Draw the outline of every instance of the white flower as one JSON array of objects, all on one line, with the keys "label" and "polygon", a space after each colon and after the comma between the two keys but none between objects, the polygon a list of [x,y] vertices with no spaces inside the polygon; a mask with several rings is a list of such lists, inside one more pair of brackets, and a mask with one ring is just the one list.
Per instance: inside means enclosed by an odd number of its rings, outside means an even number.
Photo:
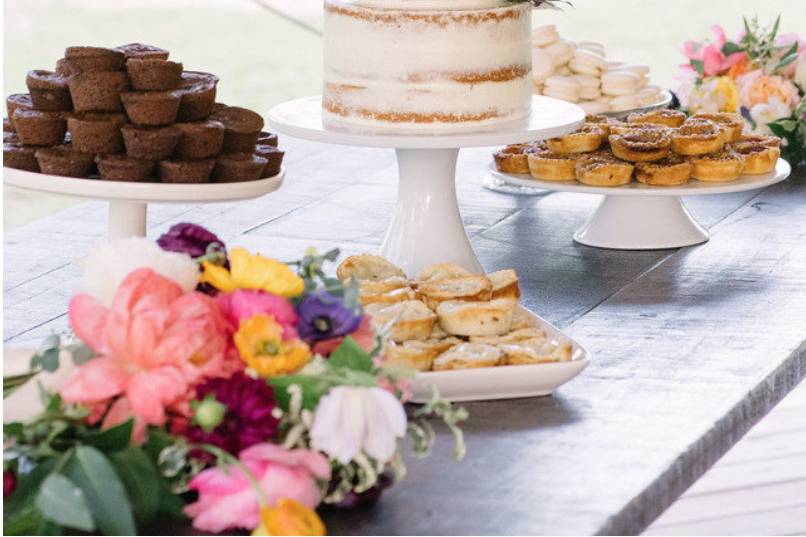
[{"label": "white flower", "polygon": [[786,118],[792,115],[792,110],[777,97],[772,97],[768,102],[755,105],[750,110],[750,114],[753,120],[756,124],[755,132],[767,135],[772,135],[772,132],[767,125],[779,119]]},{"label": "white flower", "polygon": [[321,451],[343,464],[347,464],[363,451],[368,455],[381,463],[386,463],[392,458],[397,448],[397,439],[405,435],[407,419],[402,404],[393,394],[380,388],[340,386],[334,388],[321,399],[315,411],[313,424],[310,433],[312,447]]},{"label": "white flower", "polygon": [[164,251],[152,241],[144,238],[128,238],[103,242],[94,248],[87,257],[82,260],[81,265],[84,278],[85,291],[109,307],[118,287],[128,274],[139,268],[150,268],[161,275],[176,281],[185,292],[194,290],[199,280],[199,266],[188,254]]}]

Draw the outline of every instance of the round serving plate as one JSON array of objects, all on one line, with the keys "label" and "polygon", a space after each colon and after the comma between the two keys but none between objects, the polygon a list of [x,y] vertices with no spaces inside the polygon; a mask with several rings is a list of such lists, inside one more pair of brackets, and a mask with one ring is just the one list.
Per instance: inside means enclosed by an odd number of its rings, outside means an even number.
[{"label": "round serving plate", "polygon": [[284,167],[277,176],[254,181],[225,183],[187,183],[183,184],[146,182],[110,181],[99,179],[79,178],[49,175],[5,167],[3,171],[3,183],[21,188],[50,193],[97,199],[118,200],[141,202],[174,202],[178,203],[197,202],[223,202],[254,198],[276,190],[281,186],[285,175]]},{"label": "round serving plate", "polygon": [[413,402],[424,403],[431,399],[435,387],[439,394],[454,402],[518,398],[550,395],[555,390],[578,375],[590,362],[590,353],[577,342],[536,314],[520,306],[533,320],[534,326],[544,330],[548,338],[562,344],[570,344],[572,349],[571,361],[555,362],[531,365],[502,366],[442,371],[421,372],[416,374],[413,380]]},{"label": "round serving plate", "polygon": [[506,184],[525,188],[530,187],[544,191],[552,191],[604,195],[604,199],[587,223],[574,234],[574,240],[585,245],[604,248],[635,250],[664,249],[694,245],[707,241],[709,237],[708,232],[692,218],[682,201],[681,196],[713,195],[740,192],[762,188],[784,180],[791,174],[791,168],[787,160],[779,159],[774,170],[770,173],[757,175],[744,175],[735,181],[719,183],[694,180],[685,185],[668,187],[647,185],[635,182],[619,187],[601,187],[584,185],[575,181],[556,182],[537,180],[526,174],[508,174],[497,171],[493,162],[488,173]]},{"label": "round serving plate", "polygon": [[284,166],[278,175],[254,181],[223,183],[188,183],[184,184],[145,182],[115,181],[49,175],[3,167],[3,180],[5,184],[29,190],[109,201],[109,215],[108,234],[111,239],[134,236],[145,236],[148,203],[209,203],[234,201],[256,198],[274,191],[282,185],[285,174]]}]

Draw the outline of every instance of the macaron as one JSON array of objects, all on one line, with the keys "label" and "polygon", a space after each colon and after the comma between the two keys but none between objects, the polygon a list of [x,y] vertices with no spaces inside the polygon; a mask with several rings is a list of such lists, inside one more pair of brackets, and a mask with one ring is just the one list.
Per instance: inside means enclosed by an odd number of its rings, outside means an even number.
[{"label": "macaron", "polygon": [[577,44],[577,48],[586,50],[597,53],[600,57],[605,57],[605,48],[603,44],[598,42],[592,41],[578,41]]},{"label": "macaron", "polygon": [[630,71],[615,70],[606,72],[601,76],[602,84],[602,93],[613,96],[617,96],[630,95],[636,93],[639,88],[640,80],[640,76]]},{"label": "macaron", "polygon": [[619,66],[619,70],[624,70],[632,72],[640,76],[649,77],[650,69],[648,65],[639,63],[625,63]]},{"label": "macaron", "polygon": [[543,94],[552,97],[571,102],[577,102],[580,97],[581,86],[579,82],[570,76],[553,75],[547,79],[544,88]]},{"label": "macaron", "polygon": [[612,98],[610,102],[611,109],[614,111],[621,111],[630,110],[638,107],[639,103],[636,95],[632,94],[626,94],[628,95],[623,95]]},{"label": "macaron", "polygon": [[594,100],[588,101],[582,101],[577,104],[587,113],[585,114],[595,115],[603,113],[610,111],[610,107],[609,104],[600,101]]},{"label": "macaron", "polygon": [[553,44],[560,40],[560,36],[555,25],[545,25],[533,29],[532,36],[532,44],[536,47],[545,47]]},{"label": "macaron", "polygon": [[554,61],[554,57],[543,49],[539,48],[532,49],[532,77],[535,82],[539,83],[543,83],[545,79],[554,74],[555,68]]},{"label": "macaron", "polygon": [[556,42],[544,48],[545,52],[553,57],[555,67],[565,66],[573,57],[576,46],[571,40],[561,39]]},{"label": "macaron", "polygon": [[597,76],[606,69],[606,63],[603,57],[594,52],[582,49],[577,49],[574,53],[573,57],[569,63],[569,68],[576,73]]}]

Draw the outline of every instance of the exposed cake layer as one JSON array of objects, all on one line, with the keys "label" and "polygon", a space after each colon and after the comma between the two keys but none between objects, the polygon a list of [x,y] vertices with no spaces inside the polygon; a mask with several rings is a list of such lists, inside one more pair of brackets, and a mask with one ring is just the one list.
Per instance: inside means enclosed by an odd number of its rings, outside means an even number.
[{"label": "exposed cake layer", "polygon": [[[399,129],[446,130],[465,129],[479,125],[516,119],[527,115],[530,98],[530,11],[527,4],[513,4],[496,0],[470,0],[455,2],[444,0],[362,0],[355,2],[327,0],[325,4],[325,71],[324,106],[328,120],[368,127],[385,126]],[[447,6],[455,6],[450,9],[425,9],[424,6]],[[412,8],[396,9],[402,5]],[[457,5],[468,6],[457,10]]]}]

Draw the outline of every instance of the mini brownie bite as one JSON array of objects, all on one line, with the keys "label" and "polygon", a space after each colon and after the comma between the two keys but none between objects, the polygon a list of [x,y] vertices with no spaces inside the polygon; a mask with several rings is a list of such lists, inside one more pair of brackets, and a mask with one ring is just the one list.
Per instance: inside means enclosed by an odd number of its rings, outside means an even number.
[{"label": "mini brownie bite", "polygon": [[180,97],[178,93],[167,91],[154,91],[152,92],[133,92],[123,93],[121,97],[129,120],[134,124],[152,126],[171,124],[175,121],[179,107]]},{"label": "mini brownie bite", "polygon": [[252,181],[260,178],[268,160],[258,155],[249,153],[231,153],[222,155],[216,159],[212,174],[212,181],[221,183],[228,182],[233,182]]},{"label": "mini brownie bite", "polygon": [[143,58],[167,60],[169,56],[169,51],[155,46],[139,43],[131,43],[116,47],[115,50],[122,52],[126,59],[135,58]]},{"label": "mini brownie bite", "polygon": [[117,71],[121,71],[123,67],[125,59],[124,53],[118,50],[99,47],[81,46],[68,47],[65,51],[63,66],[73,74],[92,72]]},{"label": "mini brownie bite", "polygon": [[55,68],[55,72],[66,79],[68,77],[79,73],[73,69],[65,58],[60,58],[57,62]]},{"label": "mini brownie bite", "polygon": [[53,147],[36,149],[35,155],[41,172],[46,174],[73,177],[86,177],[91,169],[93,164],[94,158],[93,154],[77,152],[67,145],[57,145]]},{"label": "mini brownie bite", "polygon": [[133,58],[126,61],[126,68],[133,89],[142,91],[169,90],[175,89],[180,83],[183,66],[181,63],[158,59],[146,59]]},{"label": "mini brownie bite", "polygon": [[6,143],[16,143],[20,144],[22,143],[19,139],[16,133],[12,131],[5,131],[4,129],[3,134],[3,142]]},{"label": "mini brownie bite", "polygon": [[164,160],[159,162],[159,178],[162,182],[169,183],[204,183],[208,182],[215,163],[215,159],[199,159],[197,160],[186,160],[182,161],[174,160]]},{"label": "mini brownie bite", "polygon": [[22,143],[26,145],[43,146],[57,145],[63,143],[66,130],[66,121],[61,113],[41,111],[19,108],[14,111],[12,119],[17,134]]},{"label": "mini brownie bite", "polygon": [[29,90],[34,109],[46,111],[68,111],[72,109],[72,103],[68,87],[65,78],[58,74],[51,71],[41,70],[33,70],[28,72],[26,79],[26,84]]},{"label": "mini brownie bite", "polygon": [[152,177],[155,166],[154,161],[133,158],[126,155],[110,155],[106,156],[100,156],[95,159],[100,177],[105,180],[118,181],[130,181],[134,182],[147,181]]},{"label": "mini brownie bite", "polygon": [[122,152],[123,148],[123,140],[120,127],[126,123],[125,115],[118,113],[99,113],[87,112],[70,115],[67,120],[67,129],[71,137],[71,143],[75,150],[100,155],[105,155]]},{"label": "mini brownie bite", "polygon": [[127,76],[123,72],[106,71],[102,72],[84,72],[69,77],[67,81],[75,112],[121,112],[123,108],[120,95],[127,90],[129,85]]},{"label": "mini brownie bite", "polygon": [[181,97],[180,108],[177,116],[179,121],[190,122],[208,118],[213,110],[215,102],[217,85],[219,78],[213,74],[194,71],[184,71],[181,75],[180,83],[177,90]]},{"label": "mini brownie bite", "polygon": [[177,158],[186,160],[208,158],[216,155],[220,153],[223,146],[225,129],[223,124],[214,120],[205,120],[203,121],[188,123],[176,123],[174,126],[180,130],[181,134],[176,150],[176,154]]},{"label": "mini brownie bite", "polygon": [[3,117],[3,129],[4,133],[7,132],[12,132],[13,134],[14,130],[13,125],[9,118],[5,117],[4,119]]},{"label": "mini brownie bite", "polygon": [[225,128],[224,151],[230,153],[251,153],[254,148],[264,124],[263,118],[255,112],[244,108],[227,106],[216,110],[211,114],[211,118],[224,124]]},{"label": "mini brownie bite", "polygon": [[30,94],[10,94],[6,100],[8,118],[12,118],[15,110],[18,108],[29,109],[33,109],[33,103]]},{"label": "mini brownie bite", "polygon": [[254,153],[259,156],[265,158],[267,162],[260,178],[265,178],[274,176],[280,173],[284,156],[284,151],[270,145],[258,143],[255,148]]},{"label": "mini brownie bite", "polygon": [[263,131],[258,136],[257,144],[267,145],[275,147],[278,147],[278,138],[277,134],[272,133]]},{"label": "mini brownie bite", "polygon": [[168,159],[172,154],[180,138],[181,132],[176,126],[155,127],[141,126],[126,124],[121,128],[126,154],[134,158],[154,161]]},{"label": "mini brownie bite", "polygon": [[35,154],[36,149],[32,147],[26,147],[19,143],[8,142],[4,142],[3,147],[3,166],[6,167],[35,172],[39,172],[39,166]]}]

